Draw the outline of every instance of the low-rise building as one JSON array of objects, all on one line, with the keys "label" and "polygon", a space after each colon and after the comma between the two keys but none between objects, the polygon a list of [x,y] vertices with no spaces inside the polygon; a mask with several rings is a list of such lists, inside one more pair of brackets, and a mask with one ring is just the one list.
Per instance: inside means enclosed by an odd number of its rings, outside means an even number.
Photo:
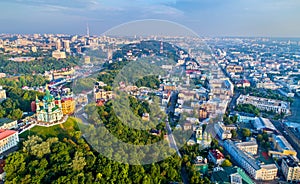
[{"label": "low-rise building", "polygon": [[251,177],[256,180],[261,181],[270,181],[274,180],[277,176],[278,169],[275,164],[268,164],[266,165],[258,163],[255,159],[245,152],[240,149],[230,140],[225,140],[224,143],[224,147],[227,152],[231,155],[231,158],[235,160],[249,175]]},{"label": "low-rise building", "polygon": [[285,138],[281,135],[277,135],[273,134],[272,139],[272,140],[274,147],[275,151],[269,151],[269,154],[273,156],[274,157],[290,156],[289,155],[296,157],[297,156],[297,152],[295,150]]},{"label": "low-rise building", "polygon": [[0,121],[0,129],[13,129],[17,128],[17,120],[13,120],[8,118],[1,118]]},{"label": "low-rise building", "polygon": [[284,157],[282,160],[281,168],[284,176],[286,180],[286,181],[291,182],[299,182],[300,180],[300,165],[299,161],[295,158],[291,156],[286,156],[288,157]]},{"label": "low-rise building", "polygon": [[265,131],[273,133],[273,132],[277,132],[277,130],[271,121],[268,119],[267,118],[255,117],[253,124],[253,126],[257,129],[255,130]]},{"label": "low-rise building", "polygon": [[239,142],[234,144],[239,148],[239,149],[252,155],[257,155],[258,149],[258,145],[256,139],[251,139],[250,141],[244,142]]},{"label": "low-rise building", "polygon": [[56,50],[52,52],[52,57],[56,59],[65,59],[66,57],[66,52],[58,51],[60,50]]},{"label": "low-rise building", "polygon": [[17,145],[19,141],[18,132],[13,130],[10,130],[0,129],[0,154],[1,154],[6,151]]},{"label": "low-rise building", "polygon": [[243,72],[243,67],[238,65],[229,65],[226,67],[226,71],[229,73],[239,73]]},{"label": "low-rise building", "polygon": [[213,150],[209,150],[208,159],[215,164],[221,165],[225,160],[225,158],[223,154],[217,149],[211,149]]},{"label": "low-rise building", "polygon": [[75,100],[71,97],[67,98],[65,98],[61,100],[62,111],[64,115],[69,115],[74,113],[76,104]]},{"label": "low-rise building", "polygon": [[112,91],[106,91],[103,89],[96,89],[94,93],[95,102],[96,101],[100,99],[108,100],[113,98],[113,94]]},{"label": "low-rise building", "polygon": [[277,100],[265,98],[258,97],[246,95],[240,95],[240,96],[237,100],[237,105],[240,104],[251,104],[260,109],[260,110],[273,111],[277,113],[284,113],[289,114],[290,112],[290,103],[288,102]]},{"label": "low-rise building", "polygon": [[226,126],[223,124],[225,123],[219,122],[215,124],[215,131],[219,138],[223,139],[221,140],[227,139],[231,139],[232,137],[231,129],[232,130],[234,130],[238,129],[234,126]]},{"label": "low-rise building", "polygon": [[214,168],[214,169],[211,176],[211,180],[213,183],[224,184],[230,184],[228,183],[235,184],[255,184],[252,180],[241,168],[237,167],[226,167],[224,168],[220,167],[216,167],[218,168]]}]

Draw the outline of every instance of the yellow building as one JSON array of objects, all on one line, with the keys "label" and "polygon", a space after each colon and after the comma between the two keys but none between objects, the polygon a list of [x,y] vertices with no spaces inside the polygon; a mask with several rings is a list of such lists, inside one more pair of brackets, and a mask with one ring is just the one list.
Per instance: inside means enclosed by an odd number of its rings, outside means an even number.
[{"label": "yellow building", "polygon": [[63,114],[65,115],[69,115],[74,113],[76,104],[75,100],[72,98],[66,98],[68,99],[63,99],[61,103],[62,107]]}]

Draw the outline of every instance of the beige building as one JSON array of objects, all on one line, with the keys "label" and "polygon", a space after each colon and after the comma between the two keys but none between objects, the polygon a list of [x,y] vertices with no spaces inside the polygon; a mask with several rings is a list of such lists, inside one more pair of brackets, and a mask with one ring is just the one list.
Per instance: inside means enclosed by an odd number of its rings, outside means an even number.
[{"label": "beige building", "polygon": [[281,168],[283,173],[286,180],[286,181],[291,182],[300,181],[300,165],[299,161],[295,158],[291,156],[287,156],[289,157],[284,157],[282,160]]},{"label": "beige building", "polygon": [[257,141],[254,139],[251,140],[246,142],[244,142],[236,143],[236,146],[241,150],[245,152],[249,153],[253,155],[257,155],[258,147]]},{"label": "beige building", "polygon": [[6,151],[15,146],[17,146],[17,145],[19,141],[18,132],[16,131],[10,130],[0,129],[0,154],[1,154]]},{"label": "beige building", "polygon": [[66,53],[64,52],[58,51],[60,50],[56,50],[52,52],[52,57],[56,59],[65,59],[66,57]]},{"label": "beige building", "polygon": [[112,99],[113,96],[112,91],[106,91],[102,89],[96,89],[94,93],[95,102],[96,101],[100,99],[102,99],[107,100]]},{"label": "beige building", "polygon": [[1,118],[0,121],[0,129],[13,129],[17,128],[17,120],[13,120],[8,118]]}]

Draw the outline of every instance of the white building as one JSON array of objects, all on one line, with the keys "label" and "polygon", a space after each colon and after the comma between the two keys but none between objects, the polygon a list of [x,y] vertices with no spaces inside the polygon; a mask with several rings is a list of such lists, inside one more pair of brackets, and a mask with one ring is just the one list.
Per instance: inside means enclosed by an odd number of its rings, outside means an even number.
[{"label": "white building", "polygon": [[237,100],[237,105],[240,104],[251,104],[260,109],[260,110],[273,111],[277,113],[284,113],[289,114],[290,112],[290,103],[288,102],[277,100],[270,99],[258,97],[246,95],[240,95],[240,96]]},{"label": "white building", "polygon": [[17,120],[13,120],[8,118],[1,118],[0,121],[0,129],[13,129],[17,128]]},{"label": "white building", "polygon": [[240,149],[230,140],[225,140],[224,143],[224,147],[226,150],[231,156],[249,175],[251,177],[256,180],[263,181],[271,181],[275,179],[277,175],[278,169],[275,164],[271,164],[263,165],[259,164],[254,158]]},{"label": "white building", "polygon": [[239,142],[234,144],[241,150],[252,155],[257,155],[258,147],[258,145],[256,139],[251,139],[250,141],[244,142]]},{"label": "white building", "polygon": [[15,146],[17,146],[17,145],[19,141],[18,132],[13,130],[8,130],[0,129],[0,154],[1,154],[6,151]]}]

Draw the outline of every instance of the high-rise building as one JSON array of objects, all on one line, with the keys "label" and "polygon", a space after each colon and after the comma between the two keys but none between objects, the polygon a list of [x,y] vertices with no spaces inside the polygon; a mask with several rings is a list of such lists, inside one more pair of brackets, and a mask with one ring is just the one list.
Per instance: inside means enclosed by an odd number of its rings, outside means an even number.
[{"label": "high-rise building", "polygon": [[68,49],[70,49],[70,41],[68,40],[63,40],[63,48],[67,50]]},{"label": "high-rise building", "polygon": [[60,51],[62,47],[61,40],[59,38],[56,42],[56,49]]}]

